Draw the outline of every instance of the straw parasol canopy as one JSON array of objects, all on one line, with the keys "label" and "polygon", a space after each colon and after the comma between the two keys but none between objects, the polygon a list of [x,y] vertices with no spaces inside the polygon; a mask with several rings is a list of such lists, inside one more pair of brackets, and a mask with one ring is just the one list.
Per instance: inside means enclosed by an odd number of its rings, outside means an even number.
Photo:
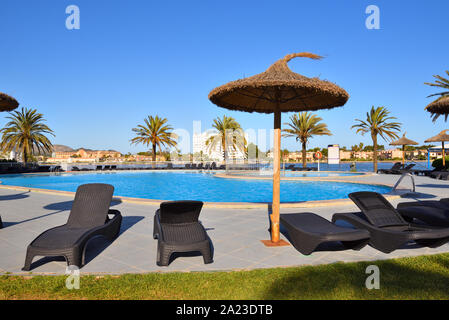
[{"label": "straw parasol canopy", "polygon": [[305,57],[313,59],[320,59],[323,57],[310,53],[298,53],[288,55],[274,63],[264,72],[254,76],[230,82],[214,89],[209,93],[209,99],[215,104],[226,109],[250,112],[271,113],[278,109],[282,112],[290,112],[307,111],[323,109],[328,109],[344,105],[347,101],[349,97],[348,93],[343,89],[333,83],[315,78],[309,78],[294,72],[290,70],[287,64],[290,60],[296,57]]},{"label": "straw parasol canopy", "polygon": [[312,53],[303,52],[290,54],[277,61],[264,72],[254,76],[233,81],[212,90],[209,94],[210,101],[220,107],[232,110],[265,113],[274,113],[274,139],[273,192],[272,213],[270,217],[272,223],[271,228],[272,236],[271,241],[272,245],[280,244],[279,223],[280,191],[280,154],[281,132],[281,112],[297,112],[332,108],[342,106],[347,102],[349,96],[346,91],[333,83],[316,78],[309,78],[294,72],[290,70],[287,64],[291,59],[298,57],[304,57],[318,60],[322,57]]},{"label": "straw parasol canopy", "polygon": [[11,111],[15,109],[19,106],[19,104],[16,99],[6,94],[0,92],[0,112],[3,111]]},{"label": "straw parasol canopy", "polygon": [[427,143],[430,142],[441,142],[442,144],[442,150],[443,166],[445,166],[445,154],[444,143],[445,141],[449,141],[449,135],[445,132],[449,131],[447,129],[442,131],[439,134],[424,141]]},{"label": "straw parasol canopy", "polygon": [[425,110],[429,112],[433,115],[434,115],[434,120],[440,115],[445,115],[445,117],[446,121],[449,114],[449,96],[443,96],[426,106]]},{"label": "straw parasol canopy", "polygon": [[397,146],[402,146],[402,162],[404,165],[405,161],[405,146],[408,145],[418,145],[418,143],[405,137],[405,133],[406,134],[404,131],[403,137],[402,137],[399,139],[390,143],[390,145]]}]

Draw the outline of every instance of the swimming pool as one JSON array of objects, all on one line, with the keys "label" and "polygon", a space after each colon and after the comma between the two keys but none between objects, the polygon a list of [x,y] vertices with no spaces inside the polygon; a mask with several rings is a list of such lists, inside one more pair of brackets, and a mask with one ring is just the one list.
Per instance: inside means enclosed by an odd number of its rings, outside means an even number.
[{"label": "swimming pool", "polygon": [[[307,178],[312,177],[310,178],[319,177],[351,177],[351,176],[355,177],[365,175],[365,173],[341,172],[328,172],[306,171],[297,171],[281,170],[281,177],[290,177]],[[267,170],[262,170],[255,172],[233,172],[227,173],[234,176],[240,176],[261,177],[272,177],[274,172]]]},{"label": "swimming pool", "polygon": [[[271,180],[239,179],[229,179],[217,177],[213,174],[193,172],[145,171],[129,172],[102,172],[50,174],[33,174],[1,175],[0,180],[3,185],[8,185],[75,192],[79,185],[86,183],[105,183],[113,185],[115,189],[114,195],[119,196],[159,200],[200,200],[206,202],[240,202],[267,203],[272,201],[272,184]],[[373,191],[381,193],[389,192],[391,188],[384,186],[339,182],[317,181],[281,181],[281,203],[320,200],[325,200],[346,198],[349,193],[357,191]]]}]

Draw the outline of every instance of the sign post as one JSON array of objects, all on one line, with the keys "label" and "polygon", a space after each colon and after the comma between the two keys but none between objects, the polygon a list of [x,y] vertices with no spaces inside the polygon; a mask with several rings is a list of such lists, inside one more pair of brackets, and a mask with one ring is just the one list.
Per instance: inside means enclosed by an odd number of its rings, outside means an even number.
[{"label": "sign post", "polygon": [[318,171],[320,171],[320,159],[322,159],[322,155],[323,156],[321,152],[319,151],[318,150],[315,154],[315,157],[318,161]]}]

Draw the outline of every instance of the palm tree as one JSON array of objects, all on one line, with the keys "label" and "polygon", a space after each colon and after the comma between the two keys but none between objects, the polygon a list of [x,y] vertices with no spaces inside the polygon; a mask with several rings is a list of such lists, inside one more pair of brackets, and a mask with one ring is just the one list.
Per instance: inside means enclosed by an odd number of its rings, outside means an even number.
[{"label": "palm tree", "polygon": [[356,158],[355,155],[356,152],[360,152],[363,151],[364,146],[363,142],[360,142],[359,145],[354,145],[351,147],[352,155],[353,158]]},{"label": "palm tree", "polygon": [[325,123],[320,123],[322,120],[322,118],[310,112],[301,112],[290,117],[290,123],[283,124],[291,127],[282,131],[285,132],[284,137],[295,137],[297,142],[300,141],[302,145],[302,159],[303,167],[306,167],[307,163],[306,155],[307,153],[307,144],[309,139],[316,135],[332,135]]},{"label": "palm tree", "polygon": [[[428,97],[439,96],[434,102],[435,102],[445,97],[449,97],[449,79],[443,77],[438,75],[436,75],[432,76],[436,79],[434,83],[431,83],[425,82],[425,84],[430,86],[435,87],[443,88],[445,91],[429,95]],[[439,114],[434,114],[433,117],[433,121],[435,121],[439,116]],[[446,73],[449,77],[449,71],[447,70],[446,69]],[[446,115],[446,121],[448,116],[449,115]]]},{"label": "palm tree", "polygon": [[388,122],[397,118],[389,116],[389,111],[383,106],[375,108],[373,105],[369,113],[367,112],[365,121],[357,119],[355,120],[360,122],[352,126],[350,129],[357,128],[356,133],[360,133],[363,135],[370,132],[373,143],[373,158],[374,172],[377,172],[377,149],[378,151],[377,136],[380,135],[387,143],[391,139],[396,139],[400,136],[395,132],[400,132],[401,123],[397,122]]},{"label": "palm tree", "polygon": [[152,161],[156,161],[157,146],[160,151],[162,146],[166,146],[170,147],[176,145],[177,134],[172,133],[172,127],[166,124],[168,119],[162,118],[156,115],[155,117],[149,116],[144,119],[144,125],[138,125],[137,128],[133,128],[132,131],[136,133],[137,136],[131,139],[131,144],[135,144],[142,143],[148,147],[152,144]]},{"label": "palm tree", "polygon": [[222,119],[218,118],[214,119],[212,127],[217,130],[216,134],[209,137],[206,141],[206,145],[210,150],[214,148],[218,145],[223,151],[223,156],[225,162],[227,158],[227,153],[230,148],[234,150],[238,149],[245,152],[246,148],[246,140],[244,136],[243,130],[238,122],[232,117],[228,117],[224,115]]},{"label": "palm tree", "polygon": [[52,144],[45,134],[50,134],[54,136],[53,131],[43,122],[47,121],[44,119],[42,114],[38,113],[36,109],[31,109],[23,108],[19,111],[10,112],[7,118],[10,120],[0,132],[2,134],[1,147],[4,151],[9,151],[16,150],[22,155],[22,159],[25,164],[31,159],[34,151],[37,151],[39,154],[52,152]]}]

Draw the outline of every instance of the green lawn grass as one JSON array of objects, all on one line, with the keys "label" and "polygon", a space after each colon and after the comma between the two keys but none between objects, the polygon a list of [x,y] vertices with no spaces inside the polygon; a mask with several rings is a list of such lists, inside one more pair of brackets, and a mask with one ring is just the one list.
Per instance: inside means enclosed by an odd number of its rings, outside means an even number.
[{"label": "green lawn grass", "polygon": [[[449,254],[441,254],[370,262],[350,263],[339,263],[326,265],[291,268],[279,268],[248,271],[216,272],[126,274],[119,276],[81,276],[80,290],[68,290],[65,286],[65,276],[0,276],[0,299],[392,299],[449,299]],[[377,265],[380,270],[380,289],[368,290],[365,286],[365,281],[368,276],[365,272],[367,265]]]}]

